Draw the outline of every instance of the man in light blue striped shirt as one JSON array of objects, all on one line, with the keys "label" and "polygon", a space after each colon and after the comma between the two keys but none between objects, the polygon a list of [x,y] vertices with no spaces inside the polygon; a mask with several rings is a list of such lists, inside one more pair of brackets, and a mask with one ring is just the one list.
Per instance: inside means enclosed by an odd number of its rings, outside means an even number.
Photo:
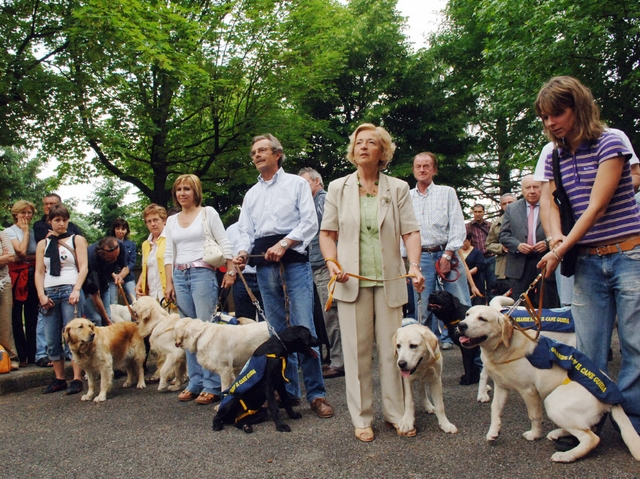
[{"label": "man in light blue striped shirt", "polygon": [[[425,152],[417,154],[413,163],[413,174],[417,181],[416,187],[410,191],[416,217],[420,225],[422,251],[420,266],[425,279],[425,289],[420,295],[422,304],[420,314],[422,323],[430,327],[441,340],[443,349],[451,349],[453,345],[446,328],[440,326],[436,317],[430,315],[427,309],[429,295],[436,289],[444,289],[458,298],[462,304],[471,305],[465,270],[458,256],[458,251],[461,247],[466,236],[466,230],[461,206],[453,188],[434,184],[432,179],[437,173],[437,159],[433,153]],[[436,264],[444,279],[439,278],[436,268]],[[416,311],[418,307],[418,293],[414,293],[416,300]]]}]

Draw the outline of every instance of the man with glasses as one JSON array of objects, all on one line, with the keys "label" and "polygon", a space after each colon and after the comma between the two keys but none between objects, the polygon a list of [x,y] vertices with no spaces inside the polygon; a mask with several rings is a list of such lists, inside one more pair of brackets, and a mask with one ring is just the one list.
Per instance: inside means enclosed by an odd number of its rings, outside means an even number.
[{"label": "man with glasses", "polygon": [[89,270],[83,289],[87,297],[85,309],[88,318],[98,325],[110,325],[109,315],[105,306],[112,304],[109,288],[109,282],[113,281],[116,285],[122,284],[129,271],[125,257],[125,251],[121,242],[116,237],[104,237],[97,242],[89,246],[87,250]]},{"label": "man with glasses", "polygon": [[[61,197],[55,193],[49,193],[43,199],[43,217],[34,223],[33,227],[34,233],[34,237],[37,243],[43,239],[47,238],[51,233],[51,227],[46,219],[52,206],[62,203]],[[72,222],[69,222],[67,231],[71,234],[83,235],[79,227]]]},{"label": "man with glasses", "polygon": [[[279,333],[289,326],[299,325],[306,327],[316,336],[313,320],[313,278],[309,260],[308,247],[318,230],[317,216],[310,188],[306,180],[299,176],[286,173],[281,167],[285,157],[282,146],[276,137],[270,134],[254,137],[250,154],[253,162],[260,174],[257,183],[245,195],[239,219],[239,239],[235,246],[238,252],[233,261],[239,265],[245,265],[251,252],[251,264],[256,266],[258,283],[262,296],[266,317],[270,325]],[[325,388],[319,355],[315,358],[300,354],[299,359],[303,375],[307,398],[313,412],[321,418],[333,417],[333,408],[325,399]],[[298,377],[298,360],[295,355],[290,355],[286,375],[289,380],[287,390],[296,403],[301,395]]]}]

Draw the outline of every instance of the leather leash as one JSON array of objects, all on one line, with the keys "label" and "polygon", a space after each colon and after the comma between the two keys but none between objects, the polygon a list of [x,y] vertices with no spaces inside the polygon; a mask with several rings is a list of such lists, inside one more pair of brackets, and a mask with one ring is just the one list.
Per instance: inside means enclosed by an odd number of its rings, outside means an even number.
[{"label": "leather leash", "polygon": [[136,323],[140,320],[139,319],[138,314],[134,311],[130,305],[126,294],[122,286],[122,282],[117,284],[119,292],[122,296],[131,316],[132,321]]},{"label": "leather leash", "polygon": [[[536,333],[535,338],[532,339],[529,335],[525,334],[528,339],[535,341],[538,339],[541,331],[541,321],[544,290],[545,284],[544,280],[541,282],[539,298],[538,311],[536,312],[535,308],[531,301],[528,294],[536,285],[539,281],[543,279],[546,272],[546,268],[543,268],[541,272],[529,286],[527,290],[521,294],[518,299],[505,314],[511,322],[514,328],[522,332],[524,332],[536,328]],[[530,327],[524,328],[517,323],[511,316],[511,315],[523,301],[526,309],[536,325]]]},{"label": "leather leash", "polygon": [[[354,273],[345,273],[350,277],[358,279],[376,282],[380,282],[395,281],[401,279],[409,278],[413,278],[416,276],[412,274],[406,274],[395,278],[387,279],[379,279],[362,276]],[[329,294],[328,299],[325,305],[325,311],[329,311],[331,307],[333,300],[333,296],[335,288],[335,284],[337,279],[337,275],[333,275],[328,283],[327,287]],[[343,272],[343,268],[337,260],[332,258],[325,259],[325,264],[330,261],[337,265],[341,272]]]}]

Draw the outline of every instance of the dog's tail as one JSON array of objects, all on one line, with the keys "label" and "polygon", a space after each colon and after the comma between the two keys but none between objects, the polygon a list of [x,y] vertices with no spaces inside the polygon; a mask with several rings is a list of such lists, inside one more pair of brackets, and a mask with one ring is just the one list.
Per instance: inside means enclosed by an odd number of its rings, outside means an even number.
[{"label": "dog's tail", "polygon": [[514,304],[514,299],[509,297],[503,296],[496,296],[490,301],[489,306],[499,311],[506,307],[510,306]]},{"label": "dog's tail", "polygon": [[635,459],[640,461],[640,437],[634,428],[630,420],[620,405],[619,404],[613,406],[611,411],[613,419],[619,427],[624,442]]}]

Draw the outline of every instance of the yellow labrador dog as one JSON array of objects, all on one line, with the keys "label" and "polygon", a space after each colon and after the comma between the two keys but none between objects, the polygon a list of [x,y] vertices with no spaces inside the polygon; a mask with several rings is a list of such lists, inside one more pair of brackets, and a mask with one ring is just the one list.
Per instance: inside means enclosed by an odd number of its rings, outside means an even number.
[{"label": "yellow labrador dog", "polygon": [[[132,307],[137,314],[139,333],[143,338],[149,336],[150,348],[157,353],[157,369],[156,374],[159,379],[158,391],[162,392],[180,390],[187,379],[186,355],[183,349],[175,346],[174,329],[175,325],[179,318],[179,314],[170,314],[162,308],[158,302],[149,296],[144,296],[139,298]],[[172,380],[175,380],[173,385],[169,385]]]},{"label": "yellow labrador dog", "polygon": [[556,452],[551,459],[555,462],[571,462],[584,456],[599,444],[599,437],[590,430],[606,412],[611,412],[613,419],[618,425],[625,443],[636,460],[640,460],[640,438],[620,405],[612,405],[601,402],[577,381],[569,380],[567,371],[555,364],[549,369],[537,369],[527,359],[537,345],[532,333],[526,338],[526,333],[515,329],[508,318],[491,306],[474,306],[467,311],[466,318],[458,325],[461,345],[470,347],[479,344],[481,348],[481,357],[485,368],[494,381],[495,391],[491,409],[491,425],[485,439],[492,441],[498,437],[501,427],[501,416],[510,390],[518,391],[525,402],[532,428],[522,435],[528,440],[536,440],[542,436],[542,407],[543,401],[549,418],[560,427],[548,433],[547,438],[552,441],[570,433],[580,441],[576,447],[565,452]]},{"label": "yellow labrador dog", "polygon": [[[441,377],[443,362],[437,338],[429,328],[418,324],[411,324],[398,329],[393,339],[396,349],[397,364],[403,379],[405,412],[398,425],[399,433],[406,436],[414,436],[415,406],[413,395],[413,387],[414,381],[418,386],[418,397],[422,396],[424,408],[430,414],[436,414],[440,428],[447,433],[457,433],[457,428],[446,417],[444,408]],[[427,393],[427,386],[432,397],[433,405],[429,399]]]},{"label": "yellow labrador dog", "polygon": [[[97,327],[89,320],[82,318],[75,318],[64,328],[63,335],[64,339],[72,353],[74,361],[85,370],[88,381],[88,392],[80,398],[84,401],[93,400],[97,402],[105,401],[112,382],[114,369],[126,370],[127,378],[122,387],[130,387],[137,378],[137,388],[146,388],[143,366],[145,355],[145,346],[136,324],[129,322],[123,322],[104,327]],[[95,389],[96,377],[100,374],[100,393],[95,397]]]},{"label": "yellow labrador dog", "polygon": [[203,367],[220,375],[222,392],[230,387],[241,370],[256,348],[269,339],[268,326],[266,322],[253,322],[248,324],[228,325],[205,322],[199,319],[181,318],[176,323],[174,332],[176,346],[185,348],[196,355],[199,364]]}]

